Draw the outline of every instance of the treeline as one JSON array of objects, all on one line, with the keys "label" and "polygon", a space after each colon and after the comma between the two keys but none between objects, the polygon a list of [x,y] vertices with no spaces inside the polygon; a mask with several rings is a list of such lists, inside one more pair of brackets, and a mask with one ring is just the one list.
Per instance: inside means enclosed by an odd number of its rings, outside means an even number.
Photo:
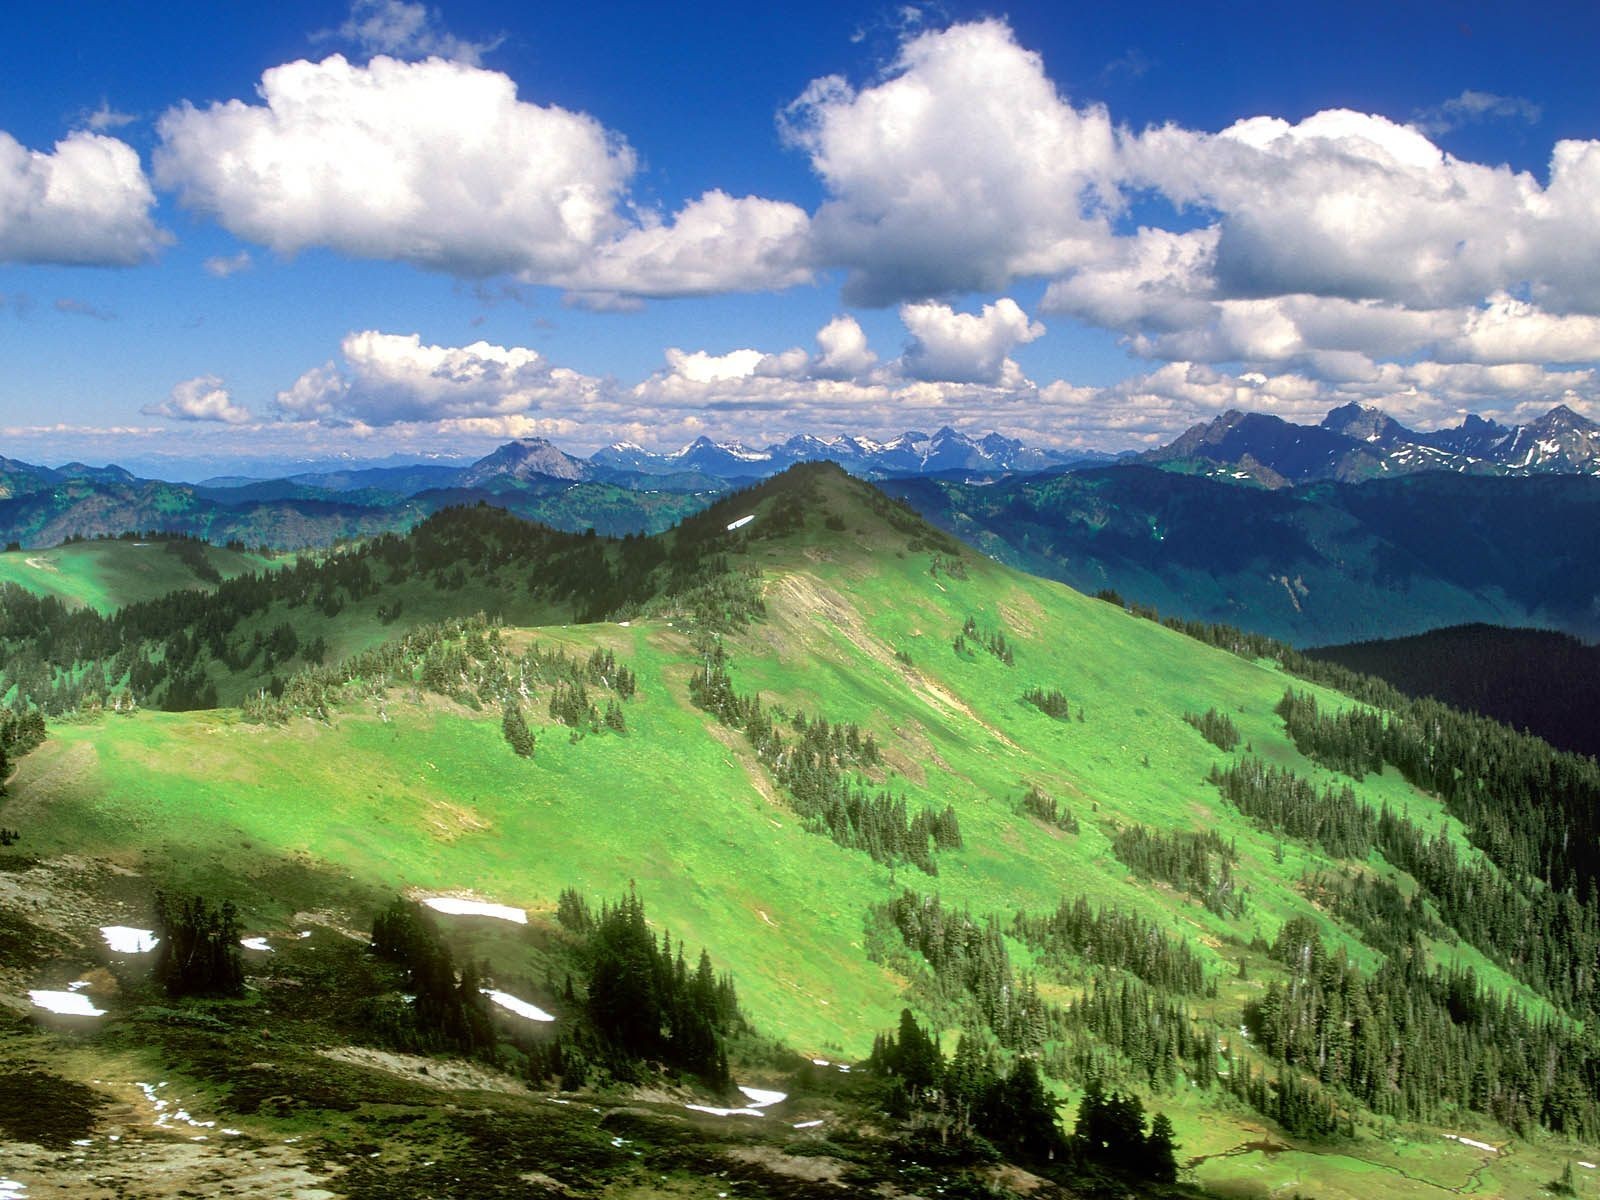
[{"label": "treeline", "polygon": [[1242,916],[1248,906],[1245,890],[1238,885],[1233,870],[1237,857],[1236,846],[1223,841],[1216,832],[1159,831],[1140,824],[1119,828],[1113,838],[1113,854],[1138,875],[1168,884],[1197,898],[1211,911],[1222,917]]},{"label": "treeline", "polygon": [[1484,718],[1460,713],[1431,700],[1403,701],[1383,719],[1374,714],[1348,721],[1319,712],[1312,697],[1289,690],[1279,705],[1291,737],[1312,757],[1340,770],[1348,762],[1367,763],[1375,771],[1391,763],[1409,783],[1440,796],[1451,813],[1463,822],[1473,843],[1513,877],[1531,876],[1554,888],[1585,894],[1600,885],[1600,859],[1591,849],[1600,839],[1600,767],[1591,759],[1557,751],[1539,739],[1513,731]]},{"label": "treeline", "polygon": [[[1600,1014],[1600,899],[1579,900],[1573,893],[1517,881],[1485,858],[1462,853],[1443,829],[1432,833],[1386,806],[1377,813],[1357,799],[1349,785],[1319,790],[1294,772],[1249,758],[1220,770],[1213,767],[1210,777],[1229,801],[1271,833],[1303,840],[1338,858],[1365,859],[1374,845],[1393,866],[1410,874],[1438,910],[1444,924],[1519,979],[1582,1020]],[[1420,905],[1402,904],[1374,881],[1362,881],[1340,891],[1334,908],[1360,931],[1368,944],[1391,953],[1410,940],[1410,931],[1428,935],[1439,928]]]},{"label": "treeline", "polygon": [[[399,637],[334,665],[298,670],[274,692],[266,689],[246,699],[242,709],[248,720],[278,722],[296,715],[328,720],[334,707],[349,694],[381,699],[391,687],[411,687],[443,695],[474,709],[497,704],[504,713],[517,710],[509,725],[520,719],[522,703],[533,699],[541,687],[550,688],[548,710],[552,719],[570,727],[575,733],[626,730],[619,700],[635,695],[636,675],[610,651],[594,650],[586,660],[535,642],[519,656],[509,649],[499,622],[481,614],[420,626]],[[590,688],[611,691],[603,714],[590,695]]]},{"label": "treeline", "polygon": [[705,663],[690,679],[690,699],[724,724],[741,731],[787,793],[806,830],[828,836],[840,846],[865,852],[876,861],[892,866],[906,861],[930,876],[938,873],[935,851],[961,848],[962,839],[957,815],[950,805],[939,811],[925,806],[912,815],[903,796],[865,790],[850,772],[878,765],[881,755],[873,736],[852,723],[838,723],[796,712],[784,730],[777,713],[763,706],[758,696],[742,696],[734,689],[720,641],[705,644]]},{"label": "treeline", "polygon": [[[1600,858],[1586,849],[1600,842],[1600,765],[1593,759],[1555,749],[1549,743],[1480,715],[1467,714],[1432,699],[1412,699],[1383,680],[1301,652],[1283,642],[1220,624],[1166,617],[1165,626],[1246,659],[1270,658],[1292,675],[1327,686],[1388,714],[1377,755],[1366,745],[1366,762],[1388,762],[1409,782],[1439,796],[1467,829],[1472,842],[1513,875],[1533,875],[1558,889],[1585,895],[1590,885],[1600,886]],[[1352,746],[1340,754],[1358,759],[1363,751]],[[1159,620],[1153,609],[1140,614]]]},{"label": "treeline", "polygon": [[[1271,952],[1289,970],[1288,984],[1272,981],[1261,998],[1247,1003],[1243,1019],[1260,1050],[1326,1085],[1339,1088],[1373,1112],[1402,1119],[1431,1120],[1457,1108],[1483,1113],[1522,1133],[1538,1125],[1579,1139],[1600,1134],[1594,1084],[1600,1077],[1600,1057],[1590,1040],[1557,1018],[1532,1018],[1513,1000],[1482,985],[1470,969],[1428,967],[1420,944],[1390,957],[1374,975],[1364,978],[1340,952],[1329,953],[1309,920],[1297,917],[1284,925]],[[1313,1131],[1329,1131],[1318,1121]]]},{"label": "treeline", "polygon": [[[211,591],[181,590],[104,615],[86,607],[71,610],[57,598],[36,596],[13,584],[0,585],[0,690],[13,691],[15,706],[59,714],[121,695],[144,707],[184,708],[217,703],[217,678],[269,673],[293,660],[312,665],[325,655],[325,642],[295,634],[296,614],[331,620],[348,606],[383,596],[381,618],[392,621],[404,606],[394,590],[429,587],[444,594],[474,588],[477,604],[490,604],[505,613],[538,614],[580,622],[645,611],[681,616],[696,626],[724,630],[760,615],[763,606],[752,577],[729,566],[723,527],[701,513],[661,536],[612,539],[558,532],[485,505],[440,511],[405,534],[385,534],[344,552],[222,581]],[[204,554],[201,544],[178,541],[180,555]]]},{"label": "treeline", "polygon": [[[1411,699],[1384,680],[1305,654],[1282,642],[1225,625],[1170,618],[1161,623],[1195,639],[1251,660],[1268,657],[1294,676],[1338,690],[1364,704],[1388,712],[1376,754],[1370,744],[1339,749],[1336,756],[1348,761],[1393,764],[1411,784],[1440,795],[1453,815],[1465,824],[1472,842],[1514,876],[1531,875],[1556,888],[1588,895],[1589,887],[1600,887],[1600,858],[1589,849],[1600,842],[1600,766],[1591,758],[1557,750],[1544,741],[1487,717],[1461,712],[1433,699]],[[1151,608],[1129,608],[1153,620],[1162,620]],[[1350,730],[1368,738],[1374,733],[1369,723]],[[1121,597],[1102,596],[1121,605]]]}]

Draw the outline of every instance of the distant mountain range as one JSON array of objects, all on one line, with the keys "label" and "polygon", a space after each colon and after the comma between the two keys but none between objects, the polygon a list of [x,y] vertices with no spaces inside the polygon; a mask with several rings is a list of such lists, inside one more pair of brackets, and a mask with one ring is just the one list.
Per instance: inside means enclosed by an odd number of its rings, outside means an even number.
[{"label": "distant mountain range", "polygon": [[1505,475],[1550,474],[1600,474],[1600,426],[1560,404],[1533,422],[1508,428],[1472,414],[1456,427],[1424,433],[1409,429],[1375,407],[1351,403],[1331,410],[1318,426],[1298,425],[1269,414],[1229,411],[1208,422],[1195,425],[1166,446],[1139,455],[1140,461],[1185,473],[1207,474],[1274,487],[1324,480],[1351,482],[1428,471]]},{"label": "distant mountain range", "polygon": [[299,548],[405,528],[442,507],[484,501],[561,529],[616,534],[659,531],[730,490],[771,476],[801,462],[831,459],[860,477],[881,478],[924,473],[993,480],[1013,473],[1108,461],[1111,456],[1042,450],[994,433],[975,439],[947,427],[931,435],[912,431],[885,443],[863,438],[796,438],[758,450],[702,438],[668,455],[616,444],[585,459],[568,454],[544,438],[513,440],[466,466],[435,462],[372,466],[337,464],[268,480],[231,474],[189,485],[142,478],[118,466],[92,467],[76,462],[54,469],[0,457],[0,544],[15,541],[29,547],[53,545],[69,537],[91,537],[133,530],[197,534],[212,541]]}]

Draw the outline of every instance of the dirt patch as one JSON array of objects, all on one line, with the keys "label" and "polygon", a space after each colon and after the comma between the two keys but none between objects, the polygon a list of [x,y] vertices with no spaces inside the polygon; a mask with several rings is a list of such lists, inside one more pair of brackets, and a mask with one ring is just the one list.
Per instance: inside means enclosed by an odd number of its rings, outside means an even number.
[{"label": "dirt patch", "polygon": [[750,780],[755,788],[768,803],[778,807],[787,807],[785,801],[772,784],[769,774],[757,758],[744,736],[721,724],[708,724],[707,728],[712,737],[728,749]]},{"label": "dirt patch", "polygon": [[324,910],[307,910],[296,912],[290,922],[297,929],[309,926],[316,926],[328,929],[348,939],[366,944],[370,941],[369,935],[351,928],[344,924],[340,915]]},{"label": "dirt patch", "polygon": [[463,1060],[416,1056],[363,1047],[347,1046],[317,1051],[320,1055],[339,1062],[384,1072],[436,1090],[477,1090],[519,1095],[532,1094],[520,1081],[480,1065]]},{"label": "dirt patch", "polygon": [[725,1152],[727,1157],[736,1161],[757,1167],[771,1174],[807,1182],[830,1184],[842,1188],[846,1187],[843,1179],[847,1165],[836,1158],[795,1156],[766,1145],[744,1145],[729,1148]]},{"label": "dirt patch", "polygon": [[448,843],[468,834],[483,832],[491,828],[491,823],[473,810],[462,805],[436,798],[428,800],[425,820],[437,841]]},{"label": "dirt patch", "polygon": [[139,1137],[113,1143],[96,1138],[91,1145],[62,1152],[25,1144],[0,1145],[6,1176],[26,1185],[28,1200],[113,1200],[153,1200],[185,1196],[228,1197],[237,1200],[333,1200],[340,1194],[327,1176],[313,1173],[293,1147],[248,1145],[233,1139],[206,1142]]}]

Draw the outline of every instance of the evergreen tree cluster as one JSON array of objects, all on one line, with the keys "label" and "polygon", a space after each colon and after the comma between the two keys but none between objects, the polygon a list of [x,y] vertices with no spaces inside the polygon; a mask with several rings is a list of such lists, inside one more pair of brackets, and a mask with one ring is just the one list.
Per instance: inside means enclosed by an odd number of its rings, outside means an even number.
[{"label": "evergreen tree cluster", "polygon": [[1002,1072],[996,1057],[974,1037],[962,1034],[953,1058],[947,1061],[936,1039],[919,1026],[910,1010],[902,1010],[897,1032],[877,1034],[867,1067],[891,1082],[885,1105],[891,1115],[913,1119],[945,1138],[980,1136],[1018,1160],[1045,1163],[1055,1158],[1064,1145],[1056,1114],[1056,1103],[1044,1087],[1035,1061],[1027,1055],[1017,1056],[1009,1072]]},{"label": "evergreen tree cluster", "polygon": [[385,1037],[402,1050],[430,1052],[445,1050],[493,1058],[497,1041],[478,969],[470,961],[459,969],[433,918],[416,902],[399,897],[373,919],[372,950],[379,957],[400,966],[406,973],[406,988],[415,996],[409,1005],[392,1013],[380,1026]]},{"label": "evergreen tree cluster", "polygon": [[1165,1114],[1156,1113],[1147,1132],[1144,1105],[1135,1093],[1105,1092],[1102,1080],[1092,1077],[1079,1106],[1068,1148],[1077,1160],[1127,1177],[1169,1183],[1177,1181],[1176,1141],[1173,1126]]},{"label": "evergreen tree cluster", "polygon": [[681,943],[675,948],[667,934],[658,940],[646,923],[644,904],[633,891],[615,904],[603,904],[598,916],[588,915],[588,905],[567,900],[568,919],[581,912],[587,928],[584,952],[588,969],[587,1015],[609,1050],[614,1072],[625,1077],[639,1061],[651,1061],[696,1074],[723,1088],[731,1083],[725,1041],[742,1022],[732,977],[716,974],[708,954],[703,949],[693,970],[688,966]]},{"label": "evergreen tree cluster", "polygon": [[1384,807],[1378,822],[1378,843],[1388,861],[1413,876],[1448,926],[1499,965],[1568,1012],[1587,1022],[1600,1016],[1600,901],[1592,889],[1582,901],[1572,891],[1553,889],[1527,879],[1513,880],[1481,854],[1463,853],[1442,829],[1431,834],[1407,818]]},{"label": "evergreen tree cluster", "polygon": [[758,696],[744,696],[735,691],[720,642],[707,644],[705,664],[690,680],[690,700],[726,725],[744,732],[761,762],[773,772],[808,831],[828,836],[839,845],[865,852],[876,861],[892,866],[907,861],[930,876],[938,873],[935,851],[962,847],[959,822],[952,805],[938,811],[926,806],[912,815],[903,796],[866,790],[849,772],[876,766],[882,759],[874,737],[853,724],[835,723],[796,711],[785,730],[778,713],[763,706]]},{"label": "evergreen tree cluster", "polygon": [[969,642],[979,645],[1007,666],[1015,666],[1014,648],[1006,637],[1003,628],[981,633],[975,618],[969,616],[965,621],[962,628],[953,641],[953,648],[957,654],[964,657],[970,654]]},{"label": "evergreen tree cluster", "polygon": [[1080,833],[1080,825],[1070,809],[1034,785],[1030,785],[1018,803],[1018,811],[1072,834]]},{"label": "evergreen tree cluster", "polygon": [[1051,1073],[1063,1079],[1122,1078],[1158,1093],[1171,1092],[1181,1077],[1197,1088],[1209,1088],[1216,1079],[1217,1026],[1201,1022],[1179,1000],[1156,992],[1133,977],[1112,978],[1096,975],[1087,991],[1053,1015],[1055,1045],[1046,1057]]},{"label": "evergreen tree cluster", "polygon": [[1063,721],[1070,719],[1072,712],[1071,704],[1067,697],[1058,689],[1051,689],[1048,693],[1037,686],[1023,693],[1022,700],[1032,705],[1051,718]]},{"label": "evergreen tree cluster", "polygon": [[1448,940],[1453,936],[1431,913],[1421,897],[1409,898],[1390,881],[1346,869],[1338,873],[1319,872],[1305,876],[1298,885],[1305,896],[1357,931],[1366,944],[1387,955],[1403,953],[1418,939]]},{"label": "evergreen tree cluster", "polygon": [[1184,939],[1168,934],[1153,922],[1132,913],[1106,906],[1092,908],[1083,896],[1062,899],[1054,913],[1037,917],[1019,911],[1013,922],[1011,934],[1037,952],[1040,962],[1068,978],[1074,969],[1069,959],[1077,959],[1089,966],[1091,975],[1104,966],[1127,971],[1161,992],[1215,996],[1215,984],[1207,981],[1201,962]]},{"label": "evergreen tree cluster", "polygon": [[[1329,954],[1309,919],[1295,918],[1285,924],[1271,950],[1288,970],[1287,982],[1271,981],[1262,997],[1245,1006],[1244,1022],[1259,1050],[1290,1067],[1279,1076],[1277,1106],[1284,1105],[1283,1088],[1300,1088],[1301,1124],[1285,1121],[1288,1128],[1326,1133],[1338,1127],[1331,1087],[1375,1112],[1403,1119],[1434,1120],[1455,1109],[1481,1112],[1518,1131],[1537,1125],[1578,1138],[1600,1133],[1595,1081],[1600,1080],[1600,1053],[1588,1038],[1558,1017],[1531,1017],[1512,999],[1480,983],[1471,968],[1427,967],[1427,954],[1418,943],[1391,957],[1371,977],[1363,977],[1341,951]],[[1295,1073],[1304,1071],[1320,1088],[1301,1087]],[[1232,1082],[1236,1090],[1245,1084],[1236,1062]]]},{"label": "evergreen tree cluster", "polygon": [[1000,923],[993,915],[980,922],[968,911],[945,908],[938,896],[926,897],[908,889],[898,897],[871,909],[868,924],[882,923],[894,929],[904,947],[918,955],[931,974],[931,991],[936,1006],[954,1011],[968,1010],[1009,1050],[1038,1051],[1049,1035],[1049,1015],[1031,976],[1019,982],[1013,974]]},{"label": "evergreen tree cluster", "polygon": [[[1411,699],[1381,679],[1303,653],[1282,642],[1227,626],[1169,618],[1163,623],[1191,637],[1253,661],[1262,658],[1274,659],[1287,673],[1333,688],[1388,715],[1378,730],[1370,718],[1346,723],[1343,736],[1365,743],[1329,747],[1330,761],[1393,765],[1411,784],[1440,796],[1451,813],[1463,822],[1473,843],[1514,879],[1529,875],[1556,889],[1589,896],[1591,888],[1600,888],[1600,858],[1589,849],[1600,842],[1600,764],[1594,759],[1557,750],[1542,740],[1491,719],[1459,711],[1432,699]],[[1307,736],[1308,748],[1335,741],[1328,731]],[[1310,710],[1286,698],[1302,724]]]},{"label": "evergreen tree cluster", "polygon": [[1315,696],[1289,688],[1274,709],[1284,720],[1288,734],[1303,755],[1359,781],[1368,773],[1381,774],[1383,767],[1383,720],[1377,712],[1365,708],[1349,707],[1330,715],[1320,714]]},{"label": "evergreen tree cluster", "polygon": [[158,937],[153,974],[169,996],[237,996],[243,993],[244,973],[239,941],[240,925],[237,910],[230,900],[214,906],[203,897],[196,895],[178,897],[159,891],[155,898],[154,934]]},{"label": "evergreen tree cluster", "polygon": [[535,749],[535,739],[528,727],[520,705],[514,697],[507,697],[502,703],[502,729],[503,737],[514,753],[523,758],[533,757]]},{"label": "evergreen tree cluster", "polygon": [[1265,830],[1315,844],[1332,857],[1362,859],[1369,854],[1377,833],[1377,821],[1371,809],[1359,801],[1348,784],[1336,790],[1330,784],[1319,793],[1311,783],[1287,768],[1275,767],[1251,756],[1221,769],[1213,766],[1209,777],[1226,799]]},{"label": "evergreen tree cluster", "polygon": [[45,725],[43,715],[37,710],[26,711],[0,710],[0,795],[5,795],[7,779],[15,762],[43,742],[45,735]]},{"label": "evergreen tree cluster", "polygon": [[1407,701],[1395,694],[1395,706],[1384,721],[1375,716],[1345,724],[1318,713],[1309,698],[1290,690],[1280,705],[1298,746],[1304,740],[1309,755],[1332,766],[1352,758],[1372,764],[1391,763],[1409,783],[1439,796],[1451,813],[1463,822],[1473,843],[1513,879],[1528,875],[1555,889],[1584,894],[1600,885],[1600,858],[1591,851],[1600,841],[1600,765],[1591,759],[1558,751],[1536,738],[1427,700]]},{"label": "evergreen tree cluster", "polygon": [[1240,917],[1247,909],[1247,892],[1236,883],[1233,870],[1238,853],[1232,843],[1225,843],[1216,832],[1159,831],[1140,824],[1118,829],[1113,839],[1113,851],[1117,858],[1138,875],[1166,883],[1197,898],[1210,910],[1224,917]]},{"label": "evergreen tree cluster", "polygon": [[[403,605],[383,592],[396,584],[427,584],[443,594],[471,590],[506,611],[526,611],[531,604],[570,611],[573,621],[588,622],[623,613],[677,615],[700,627],[724,630],[759,616],[763,610],[756,576],[729,567],[724,528],[702,513],[660,536],[611,539],[553,531],[487,505],[437,512],[406,534],[384,534],[341,553],[302,556],[293,566],[222,580],[212,591],[181,590],[104,615],[86,607],[71,610],[57,598],[35,596],[15,584],[0,584],[0,693],[13,690],[18,704],[56,715],[121,694],[144,706],[174,709],[215,705],[218,674],[269,673],[294,661],[313,666],[326,655],[325,640],[305,637],[297,613],[331,619],[349,605],[372,601],[386,623],[397,618]],[[182,541],[176,554],[208,560],[200,542]]]},{"label": "evergreen tree cluster", "polygon": [[1241,741],[1240,734],[1229,716],[1212,706],[1203,714],[1186,712],[1183,719],[1200,732],[1207,741],[1225,752],[1231,752]]}]

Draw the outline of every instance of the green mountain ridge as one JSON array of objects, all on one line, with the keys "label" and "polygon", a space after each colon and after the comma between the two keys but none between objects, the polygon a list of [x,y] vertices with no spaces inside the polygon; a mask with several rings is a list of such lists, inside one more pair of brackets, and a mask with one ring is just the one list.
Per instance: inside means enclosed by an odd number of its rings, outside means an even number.
[{"label": "green mountain ridge", "polygon": [[[961,1140],[958,1117],[908,1089],[905,1059],[862,1063],[907,1008],[951,1058],[963,1038],[1006,1071],[1034,1061],[1071,1116],[1093,1077],[1171,1117],[1191,1183],[1219,1195],[1430,1196],[1441,1190],[1534,1196],[1597,1132],[1594,1094],[1525,1074],[1518,1048],[1547,1047],[1575,1071],[1589,1062],[1570,1032],[1591,1017],[1592,985],[1511,953],[1503,922],[1546,920],[1527,813],[1425,790],[1379,759],[1351,698],[987,559],[837,469],[811,466],[727,498],[658,538],[615,541],[534,530],[493,509],[455,510],[331,560],[224,583],[197,611],[219,614],[215,631],[190,630],[192,597],[63,621],[4,592],[6,662],[75,639],[86,655],[12,683],[39,689],[98,668],[101,686],[19,761],[0,818],[22,837],[0,860],[0,1069],[44,1077],[27,1094],[77,1098],[38,1103],[43,1133],[0,1104],[10,1172],[69,1191],[115,1175],[137,1191],[155,1162],[236,1182],[269,1165],[300,1186],[342,1195],[699,1195],[719,1171],[738,1195],[1086,1194],[1113,1185],[1093,1161],[996,1163]],[[585,1046],[588,976],[566,888],[597,905],[637,891],[655,929],[729,973],[752,1030],[727,1042],[734,1081],[787,1094],[759,1120],[686,1111],[685,1103],[730,1104],[685,1075],[556,1091],[550,1046]],[[467,896],[525,911],[528,923],[438,917],[458,962],[556,1018],[551,1027],[500,1024],[497,1069],[396,1049],[400,985],[367,953],[365,931],[394,894]],[[150,927],[156,889],[229,901],[272,950],[248,952],[243,1000],[170,1001],[152,992],[145,958],[106,950],[99,925]],[[1330,1061],[1368,1054],[1397,1080],[1393,1091],[1328,1065],[1331,1025],[1298,1004],[1344,1005],[1358,1035],[1386,987],[1410,997],[1416,1058],[1358,1037]],[[132,663],[181,654],[245,709],[129,712]],[[137,1085],[161,1079],[192,1117],[240,1132],[185,1151]],[[298,647],[278,660],[282,694],[261,693],[262,653],[233,668],[259,632],[290,627]],[[80,981],[104,1018],[43,1017],[24,997]],[[1494,923],[1460,908],[1453,889],[1467,863],[1506,906]],[[1572,954],[1593,945],[1593,911],[1575,900]],[[1287,773],[1319,801],[1303,811],[1269,782]],[[1531,742],[1510,740],[1497,762],[1543,761]],[[1297,824],[1319,805],[1342,814],[1337,843],[1327,823]],[[1486,1073],[1458,1081],[1436,1072],[1458,1058]],[[512,709],[532,737],[531,755],[514,750]],[[1393,700],[1396,756],[1413,716]],[[1520,1031],[1485,1053],[1484,1031]],[[321,637],[323,667],[297,649]]]}]

